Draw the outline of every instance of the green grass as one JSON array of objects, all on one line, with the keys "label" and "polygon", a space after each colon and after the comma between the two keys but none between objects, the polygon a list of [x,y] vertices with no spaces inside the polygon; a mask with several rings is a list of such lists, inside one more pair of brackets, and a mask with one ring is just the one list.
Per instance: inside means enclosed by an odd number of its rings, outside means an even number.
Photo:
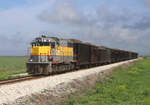
[{"label": "green grass", "polygon": [[26,58],[24,57],[11,57],[13,56],[9,57],[2,57],[1,55],[0,60],[0,80],[8,79],[13,78],[15,78],[11,75],[22,73],[25,73],[26,71],[25,62]]},{"label": "green grass", "polygon": [[[69,100],[61,105],[150,105],[150,57],[149,57],[142,60],[133,64],[133,66],[126,68],[117,68],[110,77],[110,80],[103,82],[97,82],[95,86],[92,90],[88,91],[81,91],[78,93],[73,94],[68,96]],[[85,95],[80,95],[83,94]]]}]

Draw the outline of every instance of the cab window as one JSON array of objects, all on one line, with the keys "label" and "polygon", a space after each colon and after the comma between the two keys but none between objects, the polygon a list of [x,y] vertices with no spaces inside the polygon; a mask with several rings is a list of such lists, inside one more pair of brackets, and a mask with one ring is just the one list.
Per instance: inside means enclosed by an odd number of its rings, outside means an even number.
[{"label": "cab window", "polygon": [[36,44],[34,43],[32,43],[32,47],[36,46]]},{"label": "cab window", "polygon": [[55,48],[55,42],[52,42],[51,45],[52,48]]}]

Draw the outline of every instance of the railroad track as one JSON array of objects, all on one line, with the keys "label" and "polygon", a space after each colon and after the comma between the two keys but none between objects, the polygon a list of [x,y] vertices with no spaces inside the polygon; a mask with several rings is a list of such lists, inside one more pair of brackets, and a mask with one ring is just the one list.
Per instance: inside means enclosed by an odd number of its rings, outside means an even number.
[{"label": "railroad track", "polygon": [[[85,70],[90,69],[88,68],[83,68],[85,69],[74,70],[67,72],[66,72],[55,74],[50,75],[46,76],[31,76],[23,77],[15,79],[3,80],[0,81],[0,86],[5,85],[16,83],[30,80],[38,79],[50,76],[54,76],[64,74],[71,72],[73,72]],[[95,68],[97,67],[92,67]]]},{"label": "railroad track", "polygon": [[[6,85],[20,82],[31,80],[38,79],[50,76],[52,76],[64,74],[69,72],[63,72],[65,73],[61,73],[55,74],[57,73],[46,76],[30,76],[22,77],[15,79],[1,80],[0,81],[0,87],[2,85]],[[74,72],[77,70],[71,70],[73,71],[68,71],[70,72]],[[83,70],[85,69],[80,69]],[[87,67],[86,69],[88,69]],[[78,71],[79,71],[79,70],[78,69]]]},{"label": "railroad track", "polygon": [[[22,77],[15,79],[1,80],[0,81],[0,87],[2,85],[6,85],[15,83],[20,82],[31,80],[38,79],[50,76],[52,76],[64,74],[69,72],[65,72],[61,73],[58,73],[57,75],[57,73],[46,76],[30,76]],[[87,69],[88,69],[90,68],[86,68],[78,70],[79,71]],[[73,71],[68,71],[71,72],[76,72],[76,70],[71,70]]]},{"label": "railroad track", "polygon": [[2,85],[15,83],[29,80],[38,79],[44,77],[42,76],[31,76],[27,77],[24,77],[16,79],[4,80],[0,81],[0,87]]}]

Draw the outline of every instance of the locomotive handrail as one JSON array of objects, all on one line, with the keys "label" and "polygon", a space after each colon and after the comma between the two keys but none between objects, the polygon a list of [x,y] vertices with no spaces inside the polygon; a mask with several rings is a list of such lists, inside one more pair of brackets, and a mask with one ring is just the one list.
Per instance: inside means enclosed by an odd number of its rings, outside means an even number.
[{"label": "locomotive handrail", "polygon": [[30,47],[29,48],[28,46],[27,51],[26,61],[27,63],[30,55]]},{"label": "locomotive handrail", "polygon": [[46,59],[47,53],[40,53],[40,63],[41,61],[41,55],[44,54],[45,54],[45,61],[46,63]]}]

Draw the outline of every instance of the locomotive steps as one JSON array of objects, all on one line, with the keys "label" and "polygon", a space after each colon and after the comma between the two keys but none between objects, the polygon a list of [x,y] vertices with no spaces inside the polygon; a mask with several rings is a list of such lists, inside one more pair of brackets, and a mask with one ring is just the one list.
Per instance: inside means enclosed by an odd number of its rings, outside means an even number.
[{"label": "locomotive steps", "polygon": [[[0,86],[0,104],[4,103],[9,104],[11,104],[17,100],[17,104],[19,99],[19,102],[24,98],[21,97],[29,96],[33,94],[41,93],[41,92],[45,90],[58,91],[60,84],[68,84],[74,81],[75,80],[80,80],[87,76],[95,74],[102,73],[106,71],[110,70],[115,67],[121,66],[121,65],[130,63],[138,60],[142,58],[139,58],[137,59],[126,61],[121,62],[108,65],[96,67],[79,71],[66,73],[64,74],[57,75],[53,76],[49,76],[47,77],[34,80],[26,81],[21,82],[12,84],[8,84]],[[73,91],[75,90],[72,90],[69,92]],[[20,100],[19,98],[21,98]]]}]

